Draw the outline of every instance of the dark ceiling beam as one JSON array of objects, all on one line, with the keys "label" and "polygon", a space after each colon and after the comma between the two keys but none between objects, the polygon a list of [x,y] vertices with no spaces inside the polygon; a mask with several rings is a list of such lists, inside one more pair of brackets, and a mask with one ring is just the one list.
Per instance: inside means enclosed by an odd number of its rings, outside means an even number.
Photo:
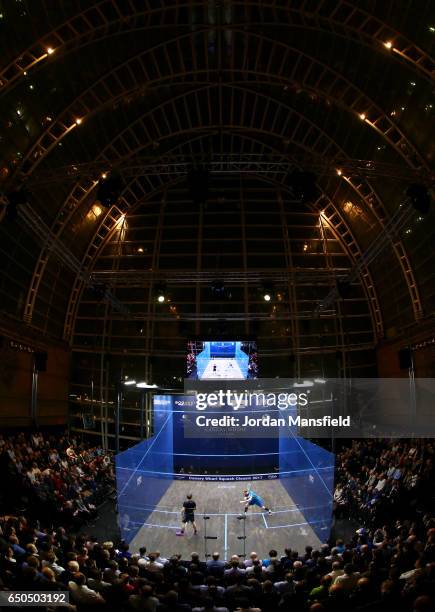
[{"label": "dark ceiling beam", "polygon": [[138,156],[113,165],[108,168],[107,162],[95,161],[84,163],[74,163],[63,166],[51,166],[37,173],[24,182],[29,190],[57,183],[65,185],[68,181],[99,180],[102,174],[115,171],[125,177],[135,177],[149,175],[187,175],[193,165],[205,165],[211,174],[221,175],[232,174],[259,174],[272,171],[282,174],[289,174],[295,163],[307,170],[323,176],[337,176],[339,171],[346,176],[359,176],[367,179],[384,178],[393,178],[400,181],[421,182],[429,186],[435,181],[435,176],[422,170],[405,169],[400,165],[370,160],[344,158],[332,161],[311,155],[292,156],[292,162],[285,155],[243,154],[225,154],[163,155],[160,161],[156,156],[148,157]]},{"label": "dark ceiling beam", "polygon": [[[218,276],[225,285],[238,285],[245,283],[252,285],[258,285],[265,281],[276,283],[286,282],[293,277],[301,282],[305,282],[310,285],[330,283],[331,273],[338,278],[345,278],[351,270],[349,267],[317,268],[296,267],[283,269],[239,270],[220,270]],[[146,270],[126,269],[118,270],[97,270],[92,273],[91,278],[99,282],[104,282],[119,287],[144,287],[147,283],[160,282],[170,283],[171,285],[208,284],[215,280],[217,275],[216,271],[196,271],[170,270],[166,269],[155,272]]]},{"label": "dark ceiling beam", "polygon": [[[50,31],[42,34],[36,43],[23,50],[6,65],[0,73],[0,94],[7,92],[18,82],[24,73],[30,73],[47,65],[67,53],[106,38],[141,30],[189,27],[194,31],[201,24],[191,24],[191,10],[206,10],[206,6],[202,0],[169,4],[156,8],[147,7],[137,9],[136,5],[115,0],[103,0],[80,12]],[[357,6],[343,0],[332,3],[320,2],[316,5],[311,4],[309,11],[304,9],[304,4],[296,6],[283,0],[269,4],[262,1],[242,0],[232,2],[232,9],[241,9],[248,18],[235,25],[246,27],[286,27],[322,31],[365,45],[382,56],[388,55],[394,60],[404,63],[425,79],[433,82],[435,75],[435,63],[428,53],[381,19]],[[249,12],[253,7],[263,14],[263,22],[249,20]],[[226,24],[222,27],[230,29],[232,24]]]},{"label": "dark ceiling beam", "polygon": [[[314,337],[309,346],[299,348],[299,355],[337,354],[337,351],[348,353],[371,351],[376,347],[376,342],[354,344],[347,342],[337,342],[333,344],[325,345],[324,341],[316,345]],[[181,357],[185,358],[185,351],[174,351],[176,350],[165,351],[157,349],[148,350],[129,348],[129,356],[146,357],[152,356],[155,357],[177,358]],[[294,356],[294,352],[292,348],[282,349],[261,351],[262,358],[267,357],[283,357],[289,355]],[[71,349],[73,353],[90,353],[95,354],[95,347],[73,345]],[[110,355],[120,355],[125,357],[125,351],[122,349],[111,348]]]},{"label": "dark ceiling beam", "polygon": [[[25,154],[11,176],[11,180],[29,177],[59,143],[78,127],[76,119],[89,121],[94,115],[114,106],[144,95],[164,85],[185,83],[190,87],[197,87],[201,84],[214,83],[226,75],[232,79],[225,84],[246,85],[245,76],[256,85],[278,85],[289,89],[296,87],[316,94],[328,103],[356,116],[364,115],[364,124],[376,131],[395,152],[413,169],[429,169],[426,161],[409,138],[387,112],[368,95],[354,84],[345,76],[321,61],[303,51],[257,33],[246,32],[235,29],[233,33],[241,39],[232,46],[231,68],[222,67],[214,68],[208,64],[208,58],[204,56],[205,64],[194,68],[197,52],[190,33],[175,37],[131,57],[103,75],[77,96],[43,131]],[[253,46],[257,51],[253,60],[249,53]],[[206,36],[207,32],[200,30],[195,36]],[[243,74],[243,80],[238,83],[236,78]],[[244,49],[244,53],[240,53],[240,44]],[[169,62],[165,61],[167,57],[174,58]],[[132,79],[136,81],[132,87]]]}]

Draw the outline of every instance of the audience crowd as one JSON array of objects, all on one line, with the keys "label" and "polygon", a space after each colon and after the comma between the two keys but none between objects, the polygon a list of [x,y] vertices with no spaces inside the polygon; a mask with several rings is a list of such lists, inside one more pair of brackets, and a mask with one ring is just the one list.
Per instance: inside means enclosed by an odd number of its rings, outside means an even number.
[{"label": "audience crowd", "polygon": [[109,456],[100,448],[83,443],[79,444],[76,438],[65,435],[57,436],[52,435],[46,436],[39,432],[35,432],[28,435],[21,433],[7,438],[0,434],[0,465],[1,481],[0,485],[1,505],[5,511],[24,512],[27,518],[43,518],[47,525],[77,526],[96,516],[96,507],[100,500],[114,484],[113,466]]},{"label": "audience crowd", "polygon": [[[130,550],[127,543],[104,542],[88,535],[77,535],[73,517],[63,511],[37,516],[29,508],[21,514],[6,514],[0,518],[0,590],[69,592],[71,610],[111,612],[272,612],[276,611],[329,612],[360,612],[393,610],[397,612],[427,612],[435,610],[435,522],[432,504],[433,487],[428,491],[427,472],[433,477],[433,442],[361,440],[339,452],[335,501],[341,517],[348,520],[358,510],[360,517],[359,526],[346,541],[340,539],[320,546],[316,551],[308,545],[302,552],[288,547],[281,551],[271,550],[264,560],[252,551],[245,560],[234,555],[226,562],[216,552],[205,562],[195,551],[188,560],[176,555],[166,558],[159,551],[147,550],[146,543],[138,550]],[[37,435],[31,438],[21,435],[11,439],[1,439],[2,454],[7,454],[9,468],[25,491],[40,498],[42,486],[63,508],[66,500],[73,502],[73,512],[80,511],[77,501],[89,506],[83,493],[96,491],[99,483],[112,477],[110,465],[101,451],[85,447],[66,437],[53,440]],[[59,470],[63,482],[56,485],[53,481]],[[72,522],[68,530],[63,522],[66,517]],[[397,505],[407,501],[407,509]]]},{"label": "audience crowd", "polygon": [[395,440],[365,439],[352,441],[351,446],[344,449],[336,455],[335,481],[336,485],[334,497],[336,517],[353,517],[366,526],[376,526],[390,520],[392,516],[399,518],[411,518],[416,515],[433,510],[435,474],[435,443],[431,440]]}]

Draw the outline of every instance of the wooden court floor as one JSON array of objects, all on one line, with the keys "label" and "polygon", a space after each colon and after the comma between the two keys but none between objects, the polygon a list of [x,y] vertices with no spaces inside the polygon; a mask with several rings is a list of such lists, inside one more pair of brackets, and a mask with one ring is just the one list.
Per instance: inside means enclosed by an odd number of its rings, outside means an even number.
[{"label": "wooden court floor", "polygon": [[[203,482],[173,481],[154,510],[148,517],[130,543],[130,551],[135,552],[142,546],[146,546],[148,551],[159,550],[166,557],[179,553],[184,558],[188,558],[192,552],[198,552],[203,560],[206,553],[219,552],[222,559],[227,559],[233,554],[256,552],[263,558],[267,556],[270,549],[275,548],[280,554],[287,546],[302,552],[307,545],[318,547],[322,543],[279,481],[279,480],[268,481],[264,480],[253,483],[249,481],[227,482]],[[193,530],[189,525],[184,536],[180,537],[176,535],[180,525],[182,504],[189,492],[197,504],[196,521],[198,528],[198,535],[193,535]],[[271,507],[273,514],[263,513],[260,508],[250,507],[246,521],[237,520],[244,506],[238,502],[243,498],[243,489],[250,486],[263,498],[267,506]],[[245,523],[246,540],[238,539],[243,537],[243,523]],[[217,539],[204,539],[206,530],[208,535]],[[203,515],[209,516],[208,521],[203,519]]]}]

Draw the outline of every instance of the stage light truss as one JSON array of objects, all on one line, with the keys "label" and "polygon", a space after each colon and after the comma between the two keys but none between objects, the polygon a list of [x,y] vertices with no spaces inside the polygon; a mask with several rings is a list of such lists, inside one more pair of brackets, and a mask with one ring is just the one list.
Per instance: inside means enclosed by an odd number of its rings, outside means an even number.
[{"label": "stage light truss", "polygon": [[330,268],[322,270],[318,268],[303,268],[295,267],[284,270],[248,270],[232,271],[224,270],[219,272],[170,270],[163,270],[155,272],[144,270],[94,270],[90,277],[96,282],[106,283],[115,287],[143,287],[152,283],[164,282],[170,285],[183,285],[194,284],[211,285],[214,281],[219,280],[225,285],[252,285],[260,287],[265,282],[269,282],[274,285],[285,284],[296,279],[298,286],[306,284],[311,286],[317,284],[324,285],[331,284],[332,279],[345,279],[350,272],[350,268]]},{"label": "stage light truss", "polygon": [[[221,312],[217,313],[205,312],[198,313],[192,312],[184,312],[180,315],[176,316],[170,313],[157,313],[139,312],[129,316],[129,320],[145,322],[150,321],[176,322],[180,320],[193,322],[200,321],[214,321],[218,322],[231,321],[270,321],[311,320],[313,320],[313,312],[312,311],[300,311],[296,314],[289,311],[269,313],[261,312]],[[315,318],[325,320],[337,317],[336,309],[331,309],[328,311],[324,311]],[[112,320],[114,321],[120,318],[113,315]]]},{"label": "stage light truss", "polygon": [[[360,277],[362,271],[368,267],[388,245],[394,244],[400,241],[400,233],[407,224],[411,221],[415,214],[415,211],[407,197],[398,207],[391,217],[386,220],[381,232],[376,237],[369,247],[355,263],[348,275],[343,280],[345,283],[350,284]],[[317,306],[316,312],[319,312],[330,307],[340,296],[338,287],[334,286],[328,294]]]},{"label": "stage light truss", "polygon": [[435,177],[424,169],[407,168],[400,165],[370,160],[350,159],[322,159],[312,155],[288,158],[278,155],[246,154],[219,154],[208,156],[200,154],[186,156],[180,155],[170,155],[158,160],[147,157],[137,157],[120,164],[114,164],[112,168],[108,168],[108,161],[98,161],[82,164],[73,164],[56,168],[51,167],[43,171],[36,171],[34,177],[26,181],[26,186],[35,187],[52,183],[87,179],[99,180],[103,174],[109,174],[110,170],[114,170],[126,177],[135,177],[157,175],[168,175],[172,176],[185,175],[193,168],[202,167],[215,174],[253,174],[257,175],[273,173],[283,175],[290,173],[298,166],[322,176],[335,176],[339,173],[348,176],[358,176],[367,178],[386,177],[412,181],[433,182]]},{"label": "stage light truss", "polygon": [[[64,266],[76,274],[76,276],[86,283],[87,286],[94,288],[97,286],[88,273],[83,268],[80,262],[69,250],[61,240],[57,237],[32,208],[28,205],[18,206],[18,215],[21,220],[34,235],[43,247],[47,251],[52,253]],[[120,313],[125,316],[129,314],[129,310],[105,287],[102,297],[104,301],[111,305],[114,311]]]},{"label": "stage light truss", "polygon": [[[340,342],[335,342],[330,344],[320,345],[301,346],[298,352],[302,355],[337,353],[337,351],[353,352],[370,351],[376,346],[375,342],[370,342],[358,344],[352,344]],[[173,358],[180,357],[185,357],[185,351],[181,351],[171,350],[170,355],[165,351],[157,349],[147,350],[130,347],[128,353],[130,357],[135,356],[144,357],[144,356],[165,357],[169,356]],[[293,349],[272,349],[270,350],[262,350],[262,357],[272,356],[275,357],[294,355]],[[96,348],[85,345],[81,345],[75,344],[71,347],[73,352],[82,353],[94,353]],[[112,347],[110,352],[114,355],[125,355],[125,350]]]}]

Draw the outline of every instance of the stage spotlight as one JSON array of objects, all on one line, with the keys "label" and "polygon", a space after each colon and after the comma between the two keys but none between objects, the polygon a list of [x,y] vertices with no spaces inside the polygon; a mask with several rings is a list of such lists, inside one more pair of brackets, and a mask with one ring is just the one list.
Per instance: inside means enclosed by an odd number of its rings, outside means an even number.
[{"label": "stage spotlight", "polygon": [[162,304],[166,301],[167,297],[166,292],[166,286],[163,284],[159,284],[161,285],[156,285],[155,290],[156,301],[161,304]]},{"label": "stage spotlight", "polygon": [[431,198],[428,189],[424,185],[416,183],[412,183],[406,190],[406,194],[411,201],[413,208],[422,214],[427,214],[429,211]]},{"label": "stage spotlight", "polygon": [[121,195],[122,191],[124,187],[124,183],[119,175],[111,175],[105,179],[103,179],[99,182],[96,197],[103,207],[109,208],[116,203],[119,199]]},{"label": "stage spotlight", "polygon": [[267,282],[263,282],[261,287],[261,291],[263,299],[265,302],[269,302],[272,300],[273,294],[273,288],[272,284]]}]

